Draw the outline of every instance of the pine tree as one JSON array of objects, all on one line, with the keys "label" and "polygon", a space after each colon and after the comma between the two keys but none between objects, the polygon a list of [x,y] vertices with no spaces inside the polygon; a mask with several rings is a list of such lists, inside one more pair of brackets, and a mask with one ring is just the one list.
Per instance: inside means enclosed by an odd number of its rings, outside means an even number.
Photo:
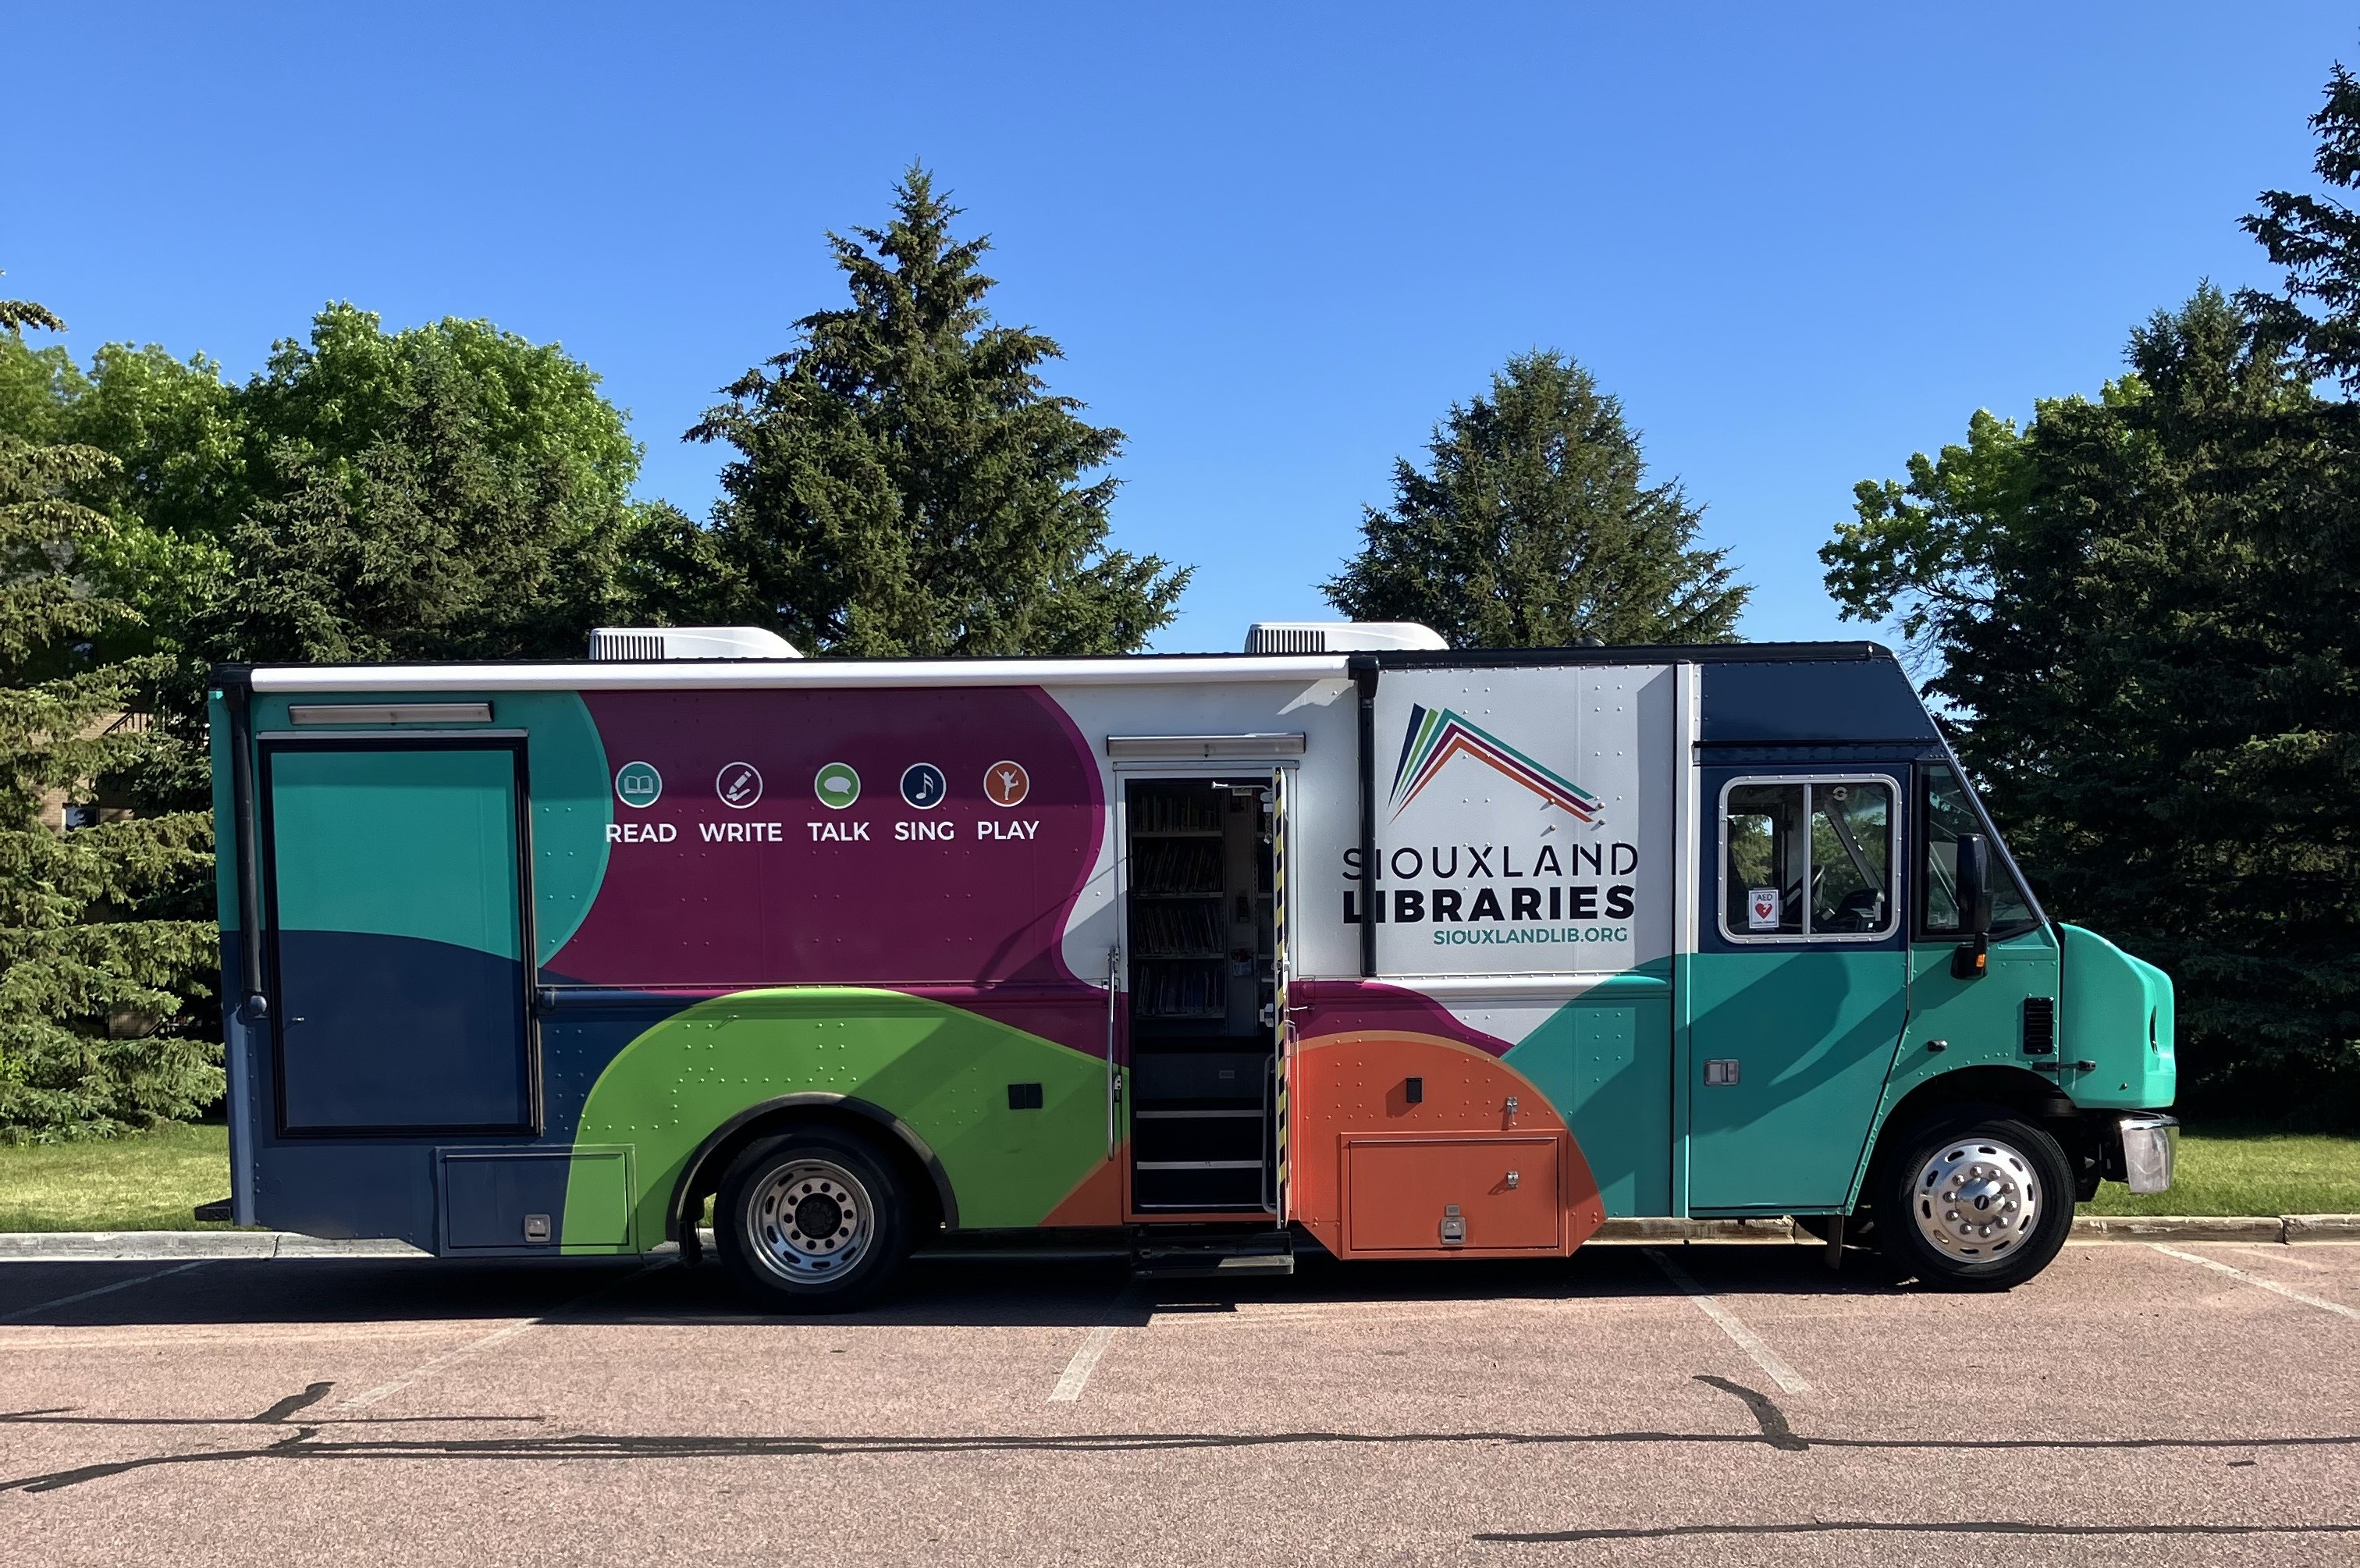
[{"label": "pine tree", "polygon": [[[168,738],[119,722],[161,670],[156,659],[94,665],[90,645],[131,615],[126,607],[90,590],[89,556],[112,535],[107,519],[71,497],[111,477],[115,460],[93,448],[0,435],[0,1139],[102,1135],[197,1113],[223,1092],[220,1047],[204,1037],[206,976],[219,962],[214,927],[175,905],[210,865],[211,822],[200,812],[123,819],[68,830],[48,825],[43,810],[60,797],[85,801],[100,782],[156,764]],[[0,331],[63,330],[53,314],[27,302],[0,302]]]},{"label": "pine tree", "polygon": [[1453,407],[1431,436],[1427,471],[1398,460],[1391,507],[1364,509],[1362,550],[1322,590],[1338,609],[1359,620],[1422,621],[1461,647],[1546,647],[1595,640],[1613,644],[1727,641],[1750,592],[1725,563],[1726,552],[1695,548],[1701,515],[1673,481],[1648,485],[1640,445],[1616,399],[1601,394],[1591,376],[1569,357],[1540,351],[1513,357],[1491,379],[1491,396]]},{"label": "pine tree", "polygon": [[2319,141],[2312,169],[2329,190],[2315,193],[2270,190],[2260,193],[2260,209],[2240,222],[2261,243],[2273,263],[2286,269],[2285,290],[2278,295],[2249,290],[2238,301],[2269,336],[2299,347],[2313,378],[2338,379],[2348,397],[2360,392],[2360,214],[2335,192],[2360,188],[2360,81],[2337,62],[2324,90],[2325,102],[2309,122]]},{"label": "pine tree", "polygon": [[653,609],[667,620],[743,622],[773,628],[807,652],[860,656],[1107,652],[1134,650],[1168,620],[1190,573],[1108,546],[1114,477],[1085,478],[1119,455],[1122,433],[1085,423],[1076,400],[1050,394],[1039,370],[1062,352],[1049,336],[993,323],[984,302],[995,281],[978,269],[989,241],[953,237],[954,207],[914,164],[897,187],[891,223],[830,238],[853,302],[800,320],[798,345],[748,372],[688,435],[735,447],[710,528],[696,528],[676,513],[650,518],[640,578]]}]

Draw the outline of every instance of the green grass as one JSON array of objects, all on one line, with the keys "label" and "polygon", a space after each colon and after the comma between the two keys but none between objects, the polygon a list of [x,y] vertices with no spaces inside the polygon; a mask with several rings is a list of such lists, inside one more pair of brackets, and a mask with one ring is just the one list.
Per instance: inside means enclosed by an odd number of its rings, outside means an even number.
[{"label": "green grass", "polygon": [[2122,1183],[2103,1182],[2094,1201],[2081,1206],[2081,1212],[2117,1215],[2275,1215],[2291,1213],[2360,1212],[2360,1137],[2257,1133],[2225,1135],[2183,1134],[2180,1140],[2172,1190],[2158,1195],[2133,1196]]},{"label": "green grass", "polygon": [[0,1146],[0,1232],[229,1229],[225,1223],[201,1223],[191,1217],[194,1206],[230,1196],[226,1127],[218,1124],[166,1127],[121,1139],[51,1145]]},{"label": "green grass", "polygon": [[[115,1141],[47,1146],[0,1146],[0,1232],[224,1229],[225,1223],[199,1224],[191,1214],[195,1205],[228,1196],[227,1135],[222,1124],[171,1127]],[[2282,1213],[2360,1212],[2360,1137],[2256,1133],[2182,1135],[2172,1190],[2150,1197],[2134,1197],[2119,1183],[2106,1183],[2082,1212],[2103,1214],[2274,1215]]]}]

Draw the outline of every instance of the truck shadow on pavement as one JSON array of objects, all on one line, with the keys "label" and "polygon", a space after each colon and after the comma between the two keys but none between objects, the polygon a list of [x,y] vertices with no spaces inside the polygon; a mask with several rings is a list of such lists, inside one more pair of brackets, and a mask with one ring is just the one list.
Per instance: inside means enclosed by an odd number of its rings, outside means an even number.
[{"label": "truck shadow on pavement", "polygon": [[[980,1263],[952,1258],[914,1258],[883,1297],[858,1311],[801,1318],[766,1313],[747,1301],[718,1265],[689,1267],[636,1258],[508,1261],[405,1258],[211,1261],[159,1272],[150,1264],[68,1262],[11,1265],[0,1277],[0,1329],[443,1321],[524,1316],[567,1321],[694,1326],[757,1323],[978,1328],[1138,1326],[1158,1312],[1225,1312],[1274,1306],[1324,1307],[1550,1302],[1682,1298],[1686,1291],[1648,1258],[1654,1248],[1601,1247],[1557,1259],[1343,1264],[1312,1254],[1291,1277],[1133,1280],[1122,1261]],[[1827,1270],[1816,1247],[1665,1248],[1707,1291],[1832,1299],[1915,1290],[1873,1263]]]}]

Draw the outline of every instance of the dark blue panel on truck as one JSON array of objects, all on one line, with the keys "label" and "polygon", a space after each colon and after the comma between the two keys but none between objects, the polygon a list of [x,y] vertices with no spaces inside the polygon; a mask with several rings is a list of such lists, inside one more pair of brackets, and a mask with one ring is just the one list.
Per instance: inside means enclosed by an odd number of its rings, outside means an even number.
[{"label": "dark blue panel on truck", "polygon": [[526,1028],[523,969],[516,960],[448,944],[368,933],[289,930],[278,939],[282,1003],[282,1125],[289,1131],[388,1128],[510,1129],[531,1121],[528,1064],[519,1047]]},{"label": "dark blue panel on truck", "polygon": [[1890,656],[1842,661],[1716,662],[1702,664],[1701,739],[1706,744],[1868,744],[1937,740],[1936,731],[1906,672]]}]

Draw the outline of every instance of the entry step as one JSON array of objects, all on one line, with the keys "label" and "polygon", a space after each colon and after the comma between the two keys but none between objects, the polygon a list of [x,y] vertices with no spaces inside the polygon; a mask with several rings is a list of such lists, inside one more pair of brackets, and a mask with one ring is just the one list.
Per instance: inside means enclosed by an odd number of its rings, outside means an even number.
[{"label": "entry step", "polygon": [[1290,1275],[1295,1270],[1292,1237],[1284,1232],[1191,1242],[1142,1242],[1133,1252],[1133,1277],[1153,1279],[1264,1277]]}]

